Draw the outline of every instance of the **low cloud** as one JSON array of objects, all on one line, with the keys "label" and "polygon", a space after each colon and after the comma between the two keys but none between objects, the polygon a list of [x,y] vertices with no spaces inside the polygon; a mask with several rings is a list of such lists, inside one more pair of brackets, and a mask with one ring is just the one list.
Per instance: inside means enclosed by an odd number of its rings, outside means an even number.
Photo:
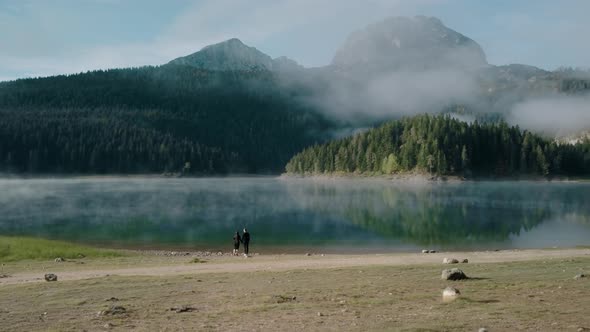
[{"label": "low cloud", "polygon": [[386,75],[370,82],[368,86],[368,96],[374,105],[377,115],[392,115],[389,113],[397,113],[405,115],[428,112],[439,112],[443,107],[455,104],[462,104],[470,101],[476,94],[477,90],[475,80],[465,72],[446,70],[433,70],[421,72],[399,72]]},{"label": "low cloud", "polygon": [[547,134],[561,136],[575,134],[590,128],[590,96],[582,96],[576,97],[564,95],[552,98],[536,99],[523,102],[515,105],[507,121],[529,130]]}]

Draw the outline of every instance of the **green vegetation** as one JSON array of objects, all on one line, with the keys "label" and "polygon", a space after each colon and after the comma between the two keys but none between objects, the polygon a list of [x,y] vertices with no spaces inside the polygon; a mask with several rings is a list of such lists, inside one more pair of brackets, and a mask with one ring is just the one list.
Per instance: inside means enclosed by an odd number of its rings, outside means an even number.
[{"label": "green vegetation", "polygon": [[590,141],[586,140],[576,145],[560,144],[519,128],[508,126],[505,122],[493,123],[477,123],[469,124],[445,115],[422,115],[386,123],[379,127],[354,136],[307,148],[292,158],[286,166],[287,174],[321,174],[350,173],[376,175],[386,175],[411,172],[435,175],[494,176],[513,176],[522,175],[553,176],[557,175],[576,176],[590,173]]},{"label": "green vegetation", "polygon": [[32,238],[24,237],[14,237],[0,236],[0,262],[7,262],[25,260],[41,260],[54,259],[58,257],[66,259],[75,259],[85,257],[91,258],[108,257],[117,257],[123,254],[113,250],[97,249],[66,242]]},{"label": "green vegetation", "polygon": [[149,67],[101,71],[0,83],[0,172],[104,174],[180,172],[192,174],[255,173],[279,173],[293,154],[321,139],[331,124],[317,113],[298,102],[300,89],[283,87],[274,73],[263,71],[245,71],[217,72],[198,69],[187,66],[166,65],[159,67]]}]

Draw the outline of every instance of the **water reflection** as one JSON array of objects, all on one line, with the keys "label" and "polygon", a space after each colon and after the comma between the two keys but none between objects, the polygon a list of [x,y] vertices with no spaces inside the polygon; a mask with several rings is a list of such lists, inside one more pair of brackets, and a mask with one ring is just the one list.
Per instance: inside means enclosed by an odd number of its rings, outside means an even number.
[{"label": "water reflection", "polygon": [[[590,196],[590,184],[573,183],[495,182],[434,184],[424,183],[396,183],[380,180],[294,180],[270,178],[226,178],[222,179],[128,179],[0,180],[0,230],[1,234],[34,236],[116,246],[219,248],[230,245],[232,233],[245,226],[251,230],[255,245],[274,247],[298,247],[321,246],[340,249],[377,248],[389,250],[412,250],[424,246],[449,249],[486,249],[524,247],[543,247],[548,245],[569,246],[590,244],[590,209],[585,198]],[[529,234],[537,234],[538,242]]]}]

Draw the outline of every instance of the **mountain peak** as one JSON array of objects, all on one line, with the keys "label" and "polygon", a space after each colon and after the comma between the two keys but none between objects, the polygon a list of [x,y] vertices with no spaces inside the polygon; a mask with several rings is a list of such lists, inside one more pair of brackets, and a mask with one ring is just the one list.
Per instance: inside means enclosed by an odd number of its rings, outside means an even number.
[{"label": "mountain peak", "polygon": [[243,47],[247,48],[248,46],[243,43],[240,39],[236,38],[230,38],[230,39],[214,44],[206,46],[202,49],[214,48],[219,47]]},{"label": "mountain peak", "polygon": [[273,66],[273,61],[271,57],[253,47],[247,46],[240,40],[236,38],[232,38],[222,42],[204,47],[199,51],[190,55],[175,59],[169,62],[169,64],[184,65],[209,70],[221,71],[252,70],[272,70]]},{"label": "mountain peak", "polygon": [[219,71],[239,71],[262,70],[285,72],[297,71],[304,68],[293,60],[284,56],[273,59],[266,54],[253,47],[247,45],[237,38],[232,38],[225,41],[207,46],[203,48],[199,51],[190,55],[178,58],[169,62],[169,64],[184,65],[208,70]]},{"label": "mountain peak", "polygon": [[391,17],[362,29],[351,34],[343,45],[337,52],[331,64],[341,67],[350,67],[370,65],[382,69],[417,69],[450,67],[482,67],[487,65],[485,54],[479,45],[471,39],[445,26],[438,18],[422,16],[414,17]]}]

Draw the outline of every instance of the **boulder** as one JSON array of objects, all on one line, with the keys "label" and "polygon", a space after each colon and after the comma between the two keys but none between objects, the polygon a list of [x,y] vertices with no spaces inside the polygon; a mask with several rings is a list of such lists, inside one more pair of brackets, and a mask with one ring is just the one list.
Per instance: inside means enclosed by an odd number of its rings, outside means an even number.
[{"label": "boulder", "polygon": [[469,262],[468,259],[464,259],[463,258],[462,263],[468,263]]},{"label": "boulder", "polygon": [[429,250],[425,249],[421,251],[423,252],[421,253],[427,253],[425,254],[429,253]]},{"label": "boulder", "polygon": [[460,262],[457,259],[453,258],[444,258],[443,260],[443,264],[457,264]]},{"label": "boulder", "polygon": [[461,294],[459,290],[453,287],[446,287],[443,291],[442,293],[442,297],[444,302],[449,302],[454,300],[458,298]]},{"label": "boulder", "polygon": [[50,273],[49,274],[45,274],[44,277],[46,281],[50,282],[57,281],[58,279],[57,275]]},{"label": "boulder", "polygon": [[441,279],[446,280],[461,280],[468,279],[468,278],[463,271],[457,268],[452,268],[454,269],[449,269],[443,270],[441,275]]},{"label": "boulder", "polygon": [[437,253],[437,251],[435,250],[429,250],[429,253]]},{"label": "boulder", "polygon": [[480,332],[487,332],[489,331],[485,328],[481,328],[477,331]]}]

